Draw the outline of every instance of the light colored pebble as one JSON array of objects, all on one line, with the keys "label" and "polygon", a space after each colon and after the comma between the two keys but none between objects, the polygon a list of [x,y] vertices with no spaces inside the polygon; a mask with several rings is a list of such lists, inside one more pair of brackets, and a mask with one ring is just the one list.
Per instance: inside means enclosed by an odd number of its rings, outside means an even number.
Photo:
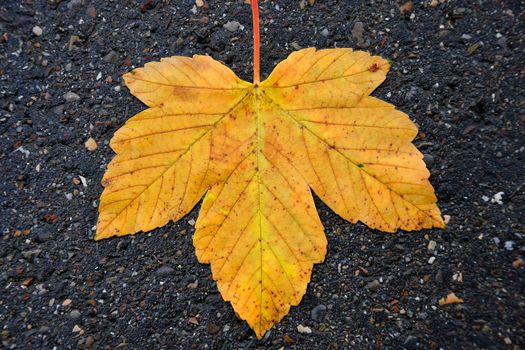
[{"label": "light colored pebble", "polygon": [[68,102],[74,102],[80,100],[80,96],[77,94],[73,92],[69,91],[63,95],[64,100],[66,100]]},{"label": "light colored pebble", "polygon": [[85,147],[90,151],[92,152],[96,150],[98,147],[96,141],[92,138],[90,137],[85,143]]},{"label": "light colored pebble", "polygon": [[83,186],[85,187],[89,186],[87,184],[87,179],[83,176],[80,175],[78,176]]},{"label": "light colored pebble", "polygon": [[304,326],[300,324],[297,327],[297,331],[302,334],[311,334],[312,332],[311,328],[307,327],[308,326]]},{"label": "light colored pebble", "polygon": [[224,26],[222,27],[231,32],[233,32],[237,31],[240,27],[241,26],[239,22],[237,21],[229,21],[223,25]]},{"label": "light colored pebble", "polygon": [[42,28],[38,26],[34,26],[32,29],[33,34],[35,34],[37,36],[41,36],[43,34],[43,30]]},{"label": "light colored pebble", "polygon": [[495,194],[491,200],[491,203],[495,203],[501,205],[503,204],[502,200],[504,192],[499,192]]},{"label": "light colored pebble", "polygon": [[510,240],[505,242],[504,246],[506,250],[510,251],[514,250],[514,246],[515,242]]}]

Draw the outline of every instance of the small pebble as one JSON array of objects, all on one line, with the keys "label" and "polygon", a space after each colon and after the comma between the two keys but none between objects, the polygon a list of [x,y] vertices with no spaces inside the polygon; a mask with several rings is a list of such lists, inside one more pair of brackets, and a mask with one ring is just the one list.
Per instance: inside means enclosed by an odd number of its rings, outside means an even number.
[{"label": "small pebble", "polygon": [[76,7],[81,5],[82,4],[82,0],[71,0],[67,3],[66,7],[70,10],[74,9]]},{"label": "small pebble", "polygon": [[195,280],[197,281],[188,284],[187,287],[189,289],[196,289],[198,286],[198,280]]},{"label": "small pebble", "polygon": [[229,21],[223,25],[223,29],[224,28],[230,32],[234,32],[238,30],[240,27],[241,26],[239,22],[237,21]]},{"label": "small pebble", "polygon": [[290,44],[294,50],[299,50],[303,48],[295,41]]},{"label": "small pebble", "polygon": [[86,14],[87,14],[92,18],[96,18],[97,16],[97,11],[95,7],[93,6],[89,6],[86,10]]},{"label": "small pebble", "polygon": [[120,57],[119,53],[113,50],[112,50],[105,56],[104,56],[103,60],[106,62],[115,64],[119,62],[120,58]]},{"label": "small pebble", "polygon": [[173,274],[175,270],[172,267],[168,266],[163,266],[156,270],[156,274],[161,277],[165,277],[170,275]]},{"label": "small pebble", "polygon": [[432,240],[430,240],[428,244],[427,249],[431,251],[434,251],[436,247],[436,242]]},{"label": "small pebble", "polygon": [[88,186],[86,177],[80,175],[78,176],[83,186],[87,188]]},{"label": "small pebble", "polygon": [[433,264],[435,261],[436,259],[437,258],[433,256],[429,258],[428,263],[429,264]]},{"label": "small pebble", "polygon": [[43,32],[42,28],[38,26],[34,26],[32,29],[33,34],[35,34],[36,36],[40,36],[44,33]]},{"label": "small pebble", "polygon": [[297,327],[297,331],[302,334],[311,334],[312,332],[311,328],[307,327],[308,326],[304,326],[300,324]]},{"label": "small pebble", "polygon": [[86,149],[87,149],[92,152],[96,150],[98,147],[96,141],[92,138],[91,137],[86,140],[85,145]]},{"label": "small pebble", "polygon": [[22,251],[22,254],[25,259],[28,260],[33,259],[31,258],[36,257],[43,251],[39,249],[34,249],[32,250]]},{"label": "small pebble", "polygon": [[79,36],[75,35],[71,35],[69,40],[68,47],[68,51],[71,51],[77,48],[75,45],[75,43],[81,43],[82,41],[82,40]]},{"label": "small pebble", "polygon": [[355,22],[353,28],[351,32],[353,38],[357,40],[359,46],[363,46],[364,42],[363,34],[364,32],[364,24],[361,22]]},{"label": "small pebble", "polygon": [[463,275],[462,273],[458,271],[459,272],[454,273],[452,277],[453,280],[458,282],[463,283]]},{"label": "small pebble", "polygon": [[491,200],[491,203],[495,203],[499,205],[502,205],[503,203],[502,199],[504,194],[504,192],[499,192],[495,194]]},{"label": "small pebble", "polygon": [[48,240],[49,240],[50,236],[51,235],[47,232],[38,231],[36,237],[36,241],[39,243],[43,243]]},{"label": "small pebble", "polygon": [[75,319],[79,319],[81,316],[81,314],[79,310],[73,309],[75,310],[72,310],[69,314],[69,318],[75,320]]},{"label": "small pebble", "polygon": [[321,322],[323,321],[326,315],[327,308],[325,305],[321,304],[319,305],[318,305],[311,310],[311,317],[314,321]]},{"label": "small pebble", "polygon": [[372,291],[377,291],[381,286],[379,281],[377,280],[373,280],[373,281],[368,283],[366,287],[368,289]]},{"label": "small pebble", "polygon": [[326,37],[330,34],[328,29],[326,28],[325,28],[319,33],[323,36]]},{"label": "small pebble", "polygon": [[217,334],[220,330],[220,328],[217,324],[213,323],[208,323],[207,328],[209,334],[213,335]]},{"label": "small pebble", "polygon": [[504,246],[506,250],[510,251],[514,250],[514,246],[515,242],[510,240],[505,242]]},{"label": "small pebble", "polygon": [[88,336],[85,343],[86,348],[92,348],[94,344],[95,340],[93,336]]},{"label": "small pebble", "polygon": [[74,102],[80,100],[80,96],[73,92],[69,91],[63,95],[64,100],[66,100],[68,102]]},{"label": "small pebble", "polygon": [[516,258],[516,259],[512,264],[513,268],[518,269],[523,266],[524,266],[524,260],[521,258]]},{"label": "small pebble", "polygon": [[481,45],[479,42],[477,42],[468,47],[467,51],[469,55],[473,55]]},{"label": "small pebble", "polygon": [[431,155],[426,153],[423,155],[423,159],[427,167],[430,168],[433,166],[434,162],[434,157]]},{"label": "small pebble", "polygon": [[284,335],[283,339],[286,344],[289,345],[293,345],[295,342],[295,340],[291,337],[288,335]]}]

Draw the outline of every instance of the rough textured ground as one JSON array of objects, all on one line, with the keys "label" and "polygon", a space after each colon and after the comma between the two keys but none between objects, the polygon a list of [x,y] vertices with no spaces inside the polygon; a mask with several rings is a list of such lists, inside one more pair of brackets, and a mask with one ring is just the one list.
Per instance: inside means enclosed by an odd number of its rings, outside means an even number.
[{"label": "rough textured ground", "polygon": [[[93,242],[102,173],[113,155],[107,142],[123,122],[144,107],[128,93],[120,78],[124,72],[164,56],[204,53],[223,61],[244,79],[251,79],[250,7],[240,1],[207,1],[203,8],[193,8],[193,1],[4,0],[0,2],[0,302],[1,347],[6,349],[143,348],[186,349],[217,348],[378,349],[525,349],[525,269],[518,260],[525,255],[524,206],[524,146],[525,84],[524,6],[522,0],[486,0],[444,1],[431,8],[431,0],[414,1],[413,8],[402,13],[394,1],[320,1],[301,10],[300,0],[263,1],[263,76],[296,47],[360,47],[390,59],[393,66],[387,80],[374,94],[400,107],[421,127],[417,145],[425,153],[443,214],[451,216],[447,229],[389,235],[347,223],[317,201],[330,246],[325,263],[315,267],[311,283],[302,302],[260,342],[219,295],[208,266],[197,264],[192,243],[193,226],[198,207],[182,221],[144,235]],[[465,303],[440,306],[437,301],[454,291]],[[90,153],[83,144],[91,136],[98,144],[98,150]],[[228,21],[239,21],[243,27],[231,32],[222,27]],[[311,327],[312,334],[298,333],[297,325]],[[63,96],[73,91],[80,99],[68,102]],[[435,250],[428,250],[430,240],[436,242]]]}]

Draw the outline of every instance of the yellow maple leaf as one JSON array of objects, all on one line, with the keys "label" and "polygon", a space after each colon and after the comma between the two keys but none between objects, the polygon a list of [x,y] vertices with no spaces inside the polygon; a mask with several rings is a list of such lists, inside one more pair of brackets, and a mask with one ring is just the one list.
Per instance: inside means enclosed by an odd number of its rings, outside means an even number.
[{"label": "yellow maple leaf", "polygon": [[327,242],[312,198],[311,189],[340,216],[353,223],[361,221],[370,227],[389,232],[444,226],[421,154],[411,142],[418,132],[408,116],[391,105],[369,95],[385,78],[390,66],[386,60],[362,51],[308,48],[293,53],[276,67],[269,77],[261,83],[255,77],[254,84],[241,80],[227,67],[207,56],[173,57],[150,63],[125,75],[124,79],[131,92],[149,107],[129,120],[117,131],[110,144],[116,155],[109,165],[102,182],[105,188],[100,203],[96,240],[151,230],[184,217],[204,195],[193,242],[199,262],[210,264],[221,294],[260,337],[287,314],[291,306],[299,303],[306,290],[314,264],[324,260]]}]

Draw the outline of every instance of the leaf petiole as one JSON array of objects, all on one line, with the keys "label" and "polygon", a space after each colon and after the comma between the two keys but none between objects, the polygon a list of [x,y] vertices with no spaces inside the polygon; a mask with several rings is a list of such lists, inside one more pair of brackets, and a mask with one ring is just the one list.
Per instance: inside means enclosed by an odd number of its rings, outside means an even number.
[{"label": "leaf petiole", "polygon": [[260,82],[260,40],[259,21],[259,17],[258,4],[257,0],[252,0],[251,4],[252,4],[253,31],[253,46],[254,50],[253,59],[253,85],[258,86]]}]

